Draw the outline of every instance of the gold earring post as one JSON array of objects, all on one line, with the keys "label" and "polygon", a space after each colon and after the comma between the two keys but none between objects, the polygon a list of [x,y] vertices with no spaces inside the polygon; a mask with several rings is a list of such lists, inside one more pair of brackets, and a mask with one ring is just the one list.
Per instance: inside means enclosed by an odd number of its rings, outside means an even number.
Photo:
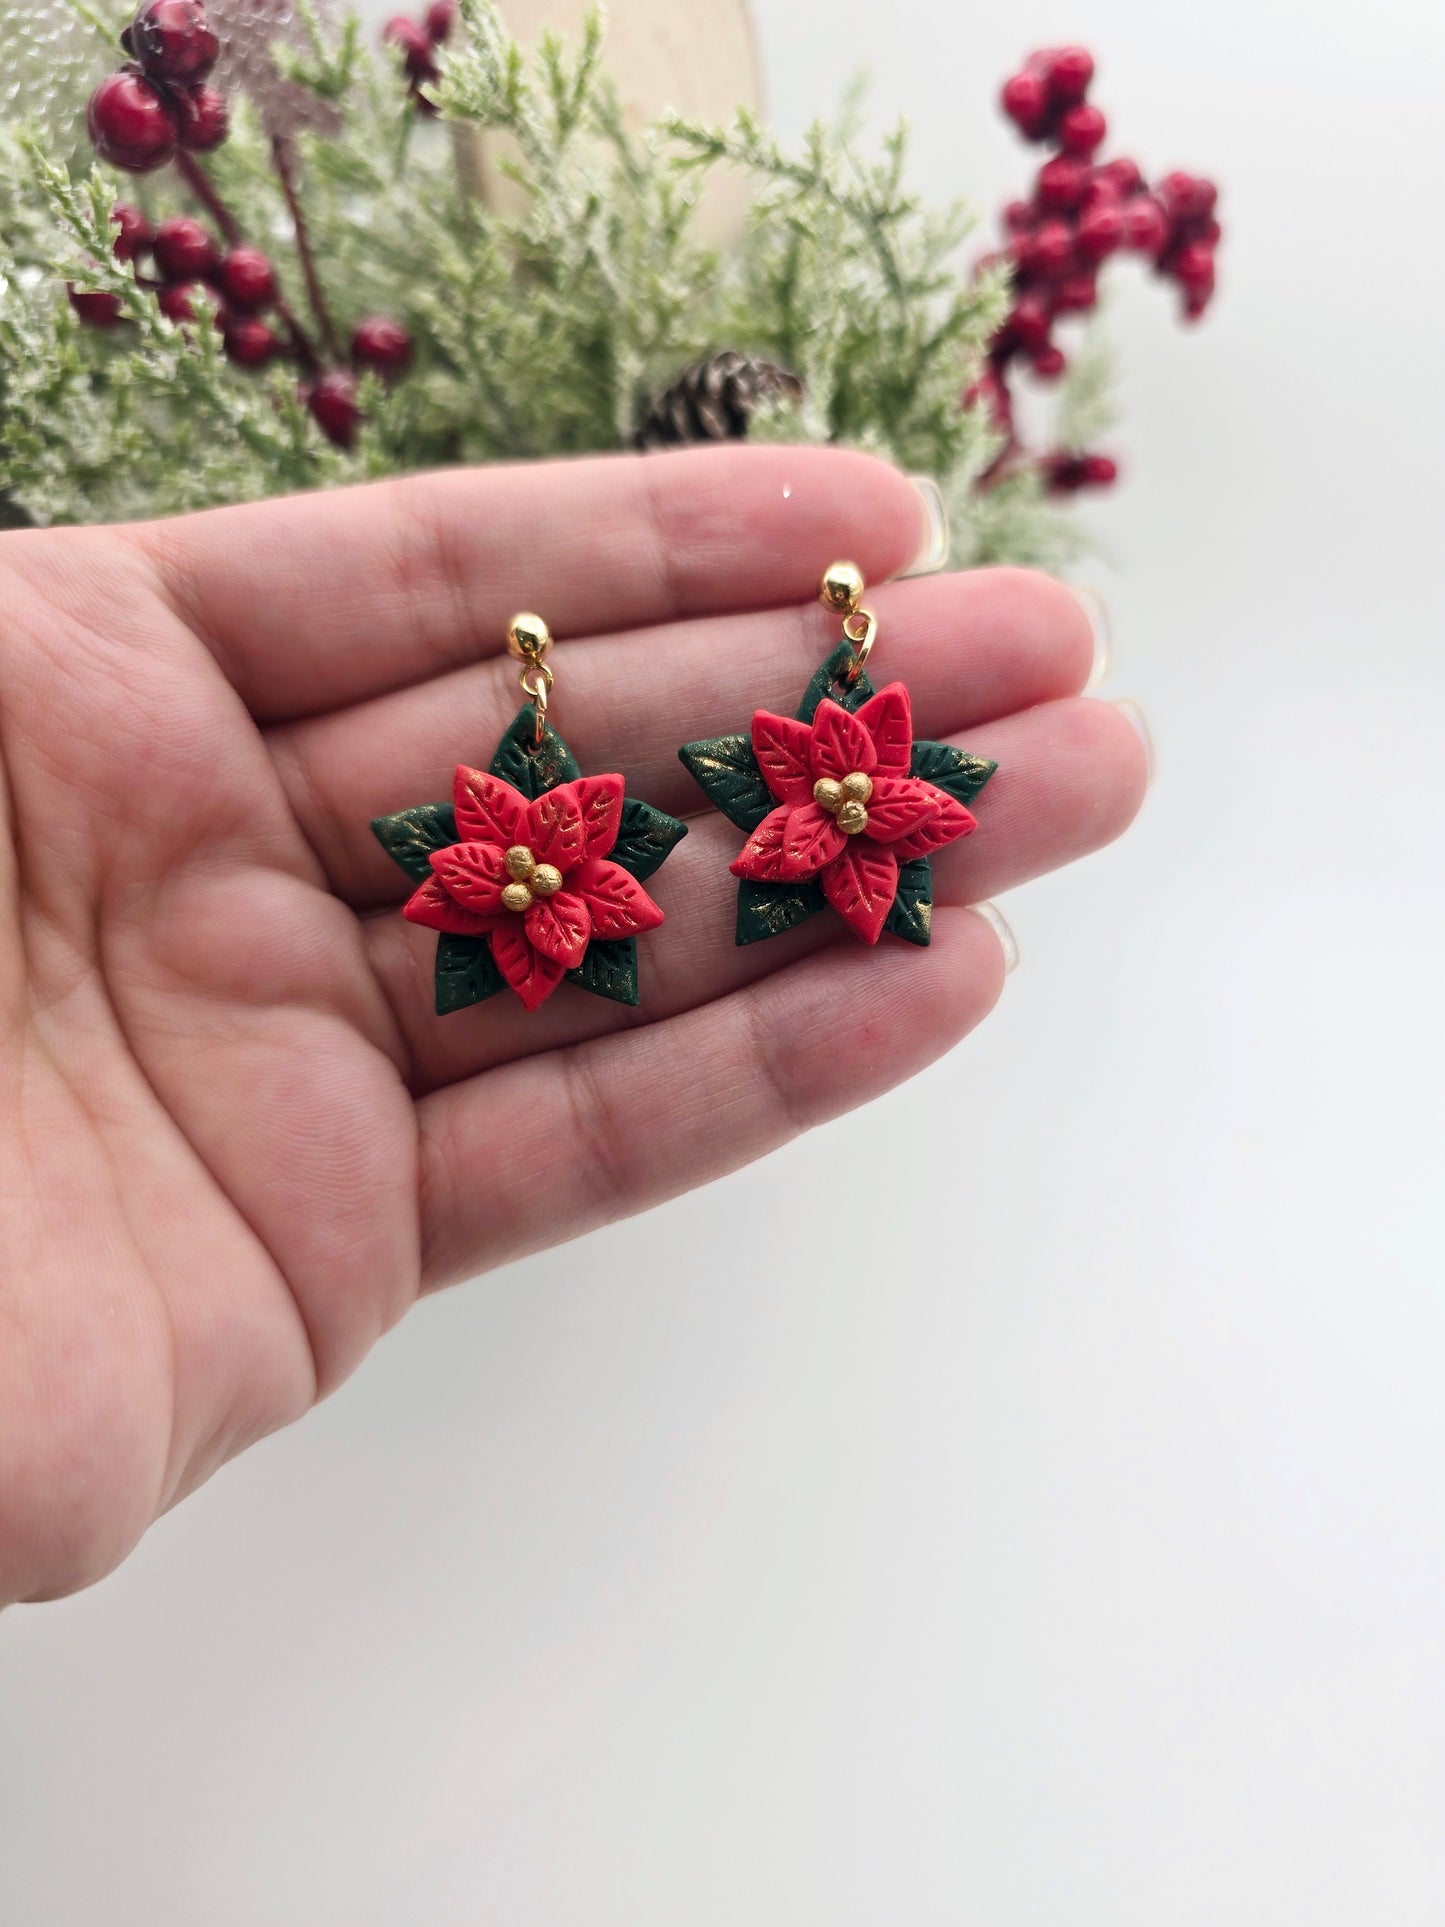
[{"label": "gold earring post", "polygon": [[819,598],[825,607],[843,616],[843,636],[854,648],[853,660],[848,670],[846,680],[850,686],[856,683],[873,648],[877,629],[877,615],[861,606],[866,586],[861,570],[851,561],[841,560],[831,564],[821,577]]},{"label": "gold earring post", "polygon": [[535,715],[534,746],[540,746],[544,737],[550,693],[556,678],[545,660],[553,645],[553,639],[545,621],[534,613],[524,612],[514,617],[508,627],[507,636],[508,653],[524,664],[519,685],[534,707]]}]

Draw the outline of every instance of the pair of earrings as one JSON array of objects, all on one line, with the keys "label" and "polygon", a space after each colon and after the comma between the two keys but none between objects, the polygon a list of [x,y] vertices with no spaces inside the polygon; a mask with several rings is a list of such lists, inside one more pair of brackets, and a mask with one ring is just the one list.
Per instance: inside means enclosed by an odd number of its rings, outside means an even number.
[{"label": "pair of earrings", "polygon": [[[638,939],[665,919],[644,885],[686,834],[686,824],[625,793],[621,775],[584,776],[547,716],[555,675],[546,660],[553,640],[540,617],[516,616],[507,634],[527,702],[506,731],[487,771],[459,765],[450,803],[413,807],[372,824],[380,843],[418,887],[402,909],[406,919],[439,932],[435,979],[437,1014],[463,1009],[510,987],[529,1011],[538,1009],[565,977],[583,990],[628,1005],[639,1003]],[[917,946],[931,940],[931,854],[976,828],[969,807],[997,766],[945,744],[914,740],[908,689],[897,681],[877,692],[864,671],[878,635],[877,616],[862,606],[865,582],[853,563],[839,562],[823,575],[819,598],[842,619],[842,639],[814,674],[794,718],[756,711],[751,731],[682,746],[679,756],[708,799],[747,839],[730,869],[739,879],[736,942],[742,945],[777,935],[830,906],[861,940],[875,945],[885,931]]]}]

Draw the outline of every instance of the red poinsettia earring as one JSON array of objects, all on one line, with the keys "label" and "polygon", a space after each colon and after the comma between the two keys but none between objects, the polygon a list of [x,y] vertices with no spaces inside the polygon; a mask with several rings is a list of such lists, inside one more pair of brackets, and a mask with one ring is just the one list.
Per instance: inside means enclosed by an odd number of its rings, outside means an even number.
[{"label": "red poinsettia earring", "polygon": [[736,940],[741,945],[780,934],[829,904],[862,940],[874,944],[885,931],[918,945],[930,942],[932,901],[931,853],[974,830],[977,822],[968,807],[993,774],[997,764],[943,744],[913,739],[909,694],[901,682],[876,691],[863,671],[876,639],[878,619],[861,605],[866,584],[855,564],[839,561],[822,577],[820,600],[843,617],[843,640],[817,670],[794,719],[758,710],[750,733],[695,742],[680,749],[681,759],[715,806],[749,836],[731,869],[740,879]]},{"label": "red poinsettia earring", "polygon": [[629,1005],[639,1002],[637,937],[663,923],[663,913],[642,886],[687,832],[684,824],[625,794],[621,775],[583,776],[566,745],[546,721],[554,674],[545,661],[553,640],[541,618],[527,614],[516,616],[508,630],[508,652],[524,663],[520,684],[528,700],[503,737],[488,771],[458,766],[451,803],[419,806],[373,822],[374,833],[392,858],[419,887],[402,908],[405,918],[439,933],[435,975],[437,1013],[444,1016],[511,988],[529,1011],[538,1009],[565,977],[585,991]]}]

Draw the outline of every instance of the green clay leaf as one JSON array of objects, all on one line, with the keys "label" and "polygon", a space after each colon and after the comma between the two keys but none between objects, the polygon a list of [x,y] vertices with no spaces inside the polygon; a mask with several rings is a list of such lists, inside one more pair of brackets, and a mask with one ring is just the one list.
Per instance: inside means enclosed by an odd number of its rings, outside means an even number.
[{"label": "green clay leaf", "polygon": [[810,724],[821,701],[828,697],[850,713],[857,710],[875,693],[873,685],[866,674],[861,674],[851,685],[842,680],[854,659],[854,647],[845,640],[835,649],[814,674],[797,713],[797,720]]},{"label": "green clay leaf", "polygon": [[776,805],[760,772],[748,736],[738,735],[695,742],[681,747],[679,757],[715,807],[746,833],[755,829]]},{"label": "green clay leaf", "polygon": [[609,856],[639,881],[643,881],[657,870],[688,831],[686,825],[640,800],[629,798],[624,801],[618,838]]},{"label": "green clay leaf", "polygon": [[458,839],[454,812],[450,803],[411,807],[391,816],[375,819],[372,824],[373,832],[388,854],[410,878],[419,883],[427,882],[432,875],[430,856],[432,852],[456,843]]},{"label": "green clay leaf", "polygon": [[820,886],[811,880],[798,883],[768,883],[744,879],[739,887],[735,943],[741,946],[773,937],[800,924],[825,907],[826,900]]},{"label": "green clay leaf", "polygon": [[926,947],[931,940],[932,892],[931,867],[928,858],[918,858],[903,864],[900,869],[898,890],[894,904],[884,925],[884,930],[921,947]]},{"label": "green clay leaf", "polygon": [[567,973],[568,981],[591,993],[625,1005],[635,1006],[640,1002],[637,939],[631,937],[618,940],[595,939],[589,944],[580,967]]},{"label": "green clay leaf", "polygon": [[490,947],[484,938],[442,934],[438,941],[435,976],[435,1005],[438,1016],[450,1014],[490,998],[505,987],[505,982],[492,956]]},{"label": "green clay leaf", "polygon": [[967,754],[949,745],[930,741],[914,741],[911,774],[945,791],[960,803],[967,805],[980,793],[998,767],[997,763],[984,758]]},{"label": "green clay leaf", "polygon": [[545,727],[540,745],[535,745],[535,712],[528,704],[520,710],[503,736],[490,766],[490,773],[511,784],[530,800],[563,783],[577,779],[581,772],[567,745],[549,725]]}]

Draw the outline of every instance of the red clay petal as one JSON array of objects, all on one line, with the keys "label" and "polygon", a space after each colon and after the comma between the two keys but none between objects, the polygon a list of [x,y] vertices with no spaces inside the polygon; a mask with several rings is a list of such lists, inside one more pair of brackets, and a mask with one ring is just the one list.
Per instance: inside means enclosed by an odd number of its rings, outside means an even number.
[{"label": "red clay petal", "polygon": [[509,918],[493,932],[491,944],[494,959],[504,979],[529,1011],[535,1011],[551,994],[564,975],[564,965],[536,950],[528,939],[521,919]]},{"label": "red clay petal", "polygon": [[430,860],[435,877],[451,897],[470,910],[489,915],[502,913],[501,890],[509,879],[505,869],[503,848],[493,843],[468,841],[433,852]]},{"label": "red clay petal", "polygon": [[434,876],[419,888],[403,907],[402,915],[408,920],[423,927],[447,934],[466,936],[481,936],[489,934],[500,920],[499,916],[480,913],[469,909],[452,899]]},{"label": "red clay petal", "polygon": [[527,805],[521,794],[510,785],[486,772],[459,765],[454,780],[454,803],[459,840],[495,843],[504,848],[517,844]]},{"label": "red clay petal", "polygon": [[938,792],[931,786],[906,776],[880,774],[873,777],[874,788],[866,806],[868,817],[867,836],[880,843],[891,844],[922,829],[936,813]]},{"label": "red clay petal", "polygon": [[663,913],[639,882],[618,864],[604,858],[587,860],[570,878],[571,891],[584,899],[592,921],[592,934],[599,938],[612,940],[639,934],[657,927],[664,921]]},{"label": "red clay petal", "polygon": [[860,772],[871,775],[878,766],[878,759],[872,736],[859,720],[831,699],[826,698],[818,705],[811,731],[811,768],[815,778],[829,777],[838,780],[850,773]]},{"label": "red clay petal", "polygon": [[848,839],[831,814],[812,801],[789,812],[783,835],[784,857],[789,867],[787,880],[811,877],[839,855]]},{"label": "red clay petal", "polygon": [[865,837],[850,838],[843,854],[822,873],[820,880],[826,898],[859,938],[871,945],[877,942],[897,894],[899,865],[892,851],[870,843]]},{"label": "red clay petal", "polygon": [[573,892],[562,891],[552,898],[536,902],[524,915],[525,934],[536,950],[570,970],[580,966],[592,933],[592,920],[586,902]]},{"label": "red clay petal", "polygon": [[798,873],[788,859],[786,837],[788,821],[793,813],[793,806],[783,804],[769,814],[750,836],[738,856],[730,866],[732,874],[744,879],[768,882],[797,880]]},{"label": "red clay petal", "polygon": [[811,763],[812,732],[809,726],[791,718],[760,710],[754,714],[752,729],[752,746],[759,768],[770,791],[780,803],[800,805],[811,801],[814,781]]},{"label": "red clay petal", "polygon": [[901,862],[927,855],[973,832],[977,826],[977,820],[969,810],[946,792],[927,784],[920,784],[935,802],[934,813],[914,832],[889,846]]},{"label": "red clay petal", "polygon": [[582,861],[586,853],[587,832],[583,817],[581,792],[585,779],[578,779],[543,793],[528,806],[520,839],[529,846],[537,862],[551,864],[565,876]]},{"label": "red clay petal", "polygon": [[877,755],[877,770],[906,775],[911,765],[913,737],[910,697],[906,686],[899,681],[887,686],[872,697],[855,712],[856,720],[871,734]]},{"label": "red clay petal", "polygon": [[576,792],[584,828],[585,854],[590,857],[606,857],[613,849],[620,831],[625,789],[624,780],[619,773],[580,778],[568,787]]}]

